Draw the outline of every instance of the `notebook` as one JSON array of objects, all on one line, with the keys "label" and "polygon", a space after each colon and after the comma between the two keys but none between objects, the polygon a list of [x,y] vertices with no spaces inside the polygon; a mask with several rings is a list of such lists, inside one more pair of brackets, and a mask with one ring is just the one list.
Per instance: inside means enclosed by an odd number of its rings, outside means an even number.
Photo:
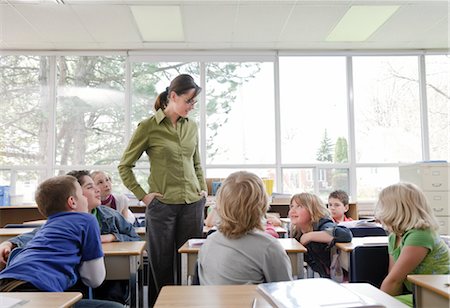
[{"label": "notebook", "polygon": [[27,300],[20,299],[8,296],[3,295],[5,294],[0,294],[0,308],[8,308],[17,307],[20,305],[22,305],[28,302]]},{"label": "notebook", "polygon": [[360,307],[385,307],[377,303],[373,300],[363,295],[358,294],[329,279],[323,278],[316,278],[312,279],[303,279],[291,281],[258,284],[257,290],[275,307],[282,308],[314,308],[325,307],[329,308]]}]

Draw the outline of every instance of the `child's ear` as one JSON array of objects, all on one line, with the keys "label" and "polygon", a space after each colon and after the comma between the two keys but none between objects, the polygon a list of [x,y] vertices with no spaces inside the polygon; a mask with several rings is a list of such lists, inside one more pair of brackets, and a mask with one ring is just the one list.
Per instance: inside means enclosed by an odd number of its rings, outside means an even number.
[{"label": "child's ear", "polygon": [[348,204],[344,206],[345,210],[346,213],[349,209],[349,205]]},{"label": "child's ear", "polygon": [[72,196],[71,195],[68,199],[67,204],[68,202],[68,206],[70,210],[75,210],[76,208],[77,207],[75,198]]}]

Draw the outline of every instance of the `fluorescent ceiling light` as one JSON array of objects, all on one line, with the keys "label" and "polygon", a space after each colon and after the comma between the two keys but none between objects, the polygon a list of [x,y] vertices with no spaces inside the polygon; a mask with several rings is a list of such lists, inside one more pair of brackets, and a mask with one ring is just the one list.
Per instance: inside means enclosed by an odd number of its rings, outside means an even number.
[{"label": "fluorescent ceiling light", "polygon": [[357,5],[351,7],[327,37],[325,41],[365,41],[396,12],[399,6],[367,6]]},{"label": "fluorescent ceiling light", "polygon": [[184,34],[182,24],[180,8],[179,6],[131,6],[131,11],[135,19],[138,28],[144,41],[155,42],[180,41],[184,41]]}]

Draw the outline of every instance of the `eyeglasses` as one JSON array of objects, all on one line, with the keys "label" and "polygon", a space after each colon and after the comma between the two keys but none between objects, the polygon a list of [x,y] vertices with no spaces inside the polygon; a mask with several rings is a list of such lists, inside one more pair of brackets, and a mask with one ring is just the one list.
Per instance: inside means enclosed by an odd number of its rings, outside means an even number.
[{"label": "eyeglasses", "polygon": [[186,99],[184,100],[186,104],[193,106],[198,102],[196,99],[192,98],[188,99]]}]

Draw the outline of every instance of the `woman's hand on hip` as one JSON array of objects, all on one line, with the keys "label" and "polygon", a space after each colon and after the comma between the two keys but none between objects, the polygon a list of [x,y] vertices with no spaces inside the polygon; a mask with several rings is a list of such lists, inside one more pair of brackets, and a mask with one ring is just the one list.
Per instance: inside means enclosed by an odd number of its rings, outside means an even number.
[{"label": "woman's hand on hip", "polygon": [[145,205],[149,205],[153,200],[156,197],[163,197],[163,195],[159,193],[155,192],[151,193],[150,193],[144,196],[144,198],[140,201],[144,202]]},{"label": "woman's hand on hip", "polygon": [[208,194],[207,191],[203,190],[198,194],[201,196],[205,198],[209,195]]}]

